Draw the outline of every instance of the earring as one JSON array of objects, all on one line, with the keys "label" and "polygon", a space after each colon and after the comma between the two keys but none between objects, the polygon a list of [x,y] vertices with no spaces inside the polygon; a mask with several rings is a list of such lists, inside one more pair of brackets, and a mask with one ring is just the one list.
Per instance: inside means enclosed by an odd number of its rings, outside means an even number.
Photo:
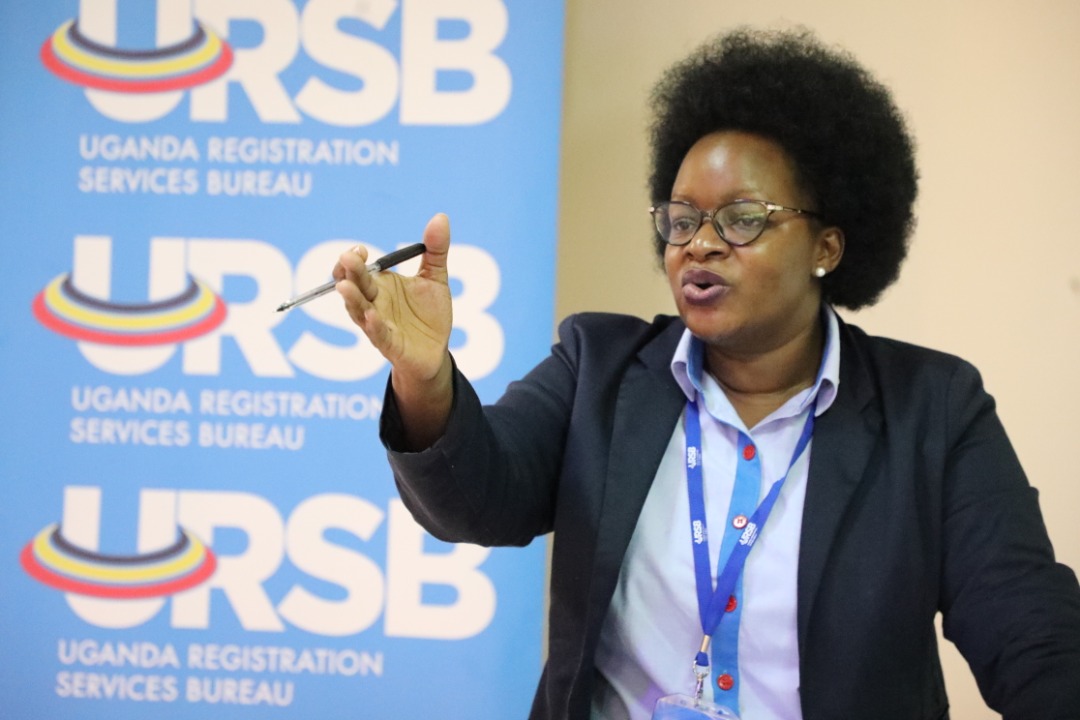
[{"label": "earring", "polygon": [[818,278],[822,278],[826,275],[827,271],[824,267],[817,267],[814,272],[814,275]]}]

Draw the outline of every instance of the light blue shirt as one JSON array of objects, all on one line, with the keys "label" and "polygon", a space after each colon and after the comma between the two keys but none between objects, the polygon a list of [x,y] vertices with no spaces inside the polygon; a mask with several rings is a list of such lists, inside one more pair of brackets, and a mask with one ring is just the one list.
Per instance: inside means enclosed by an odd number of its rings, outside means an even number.
[{"label": "light blue shirt", "polygon": [[[691,667],[701,639],[689,519],[689,503],[684,459],[685,447],[684,418],[679,417],[629,544],[595,658],[599,674],[591,717],[606,720],[649,720],[657,699],[668,694],[693,694],[694,680]],[[741,719],[746,720],[800,720],[797,626],[797,572],[802,515],[812,443],[792,467],[773,510],[744,566],[742,614],[738,634]],[[705,346],[686,330],[670,363],[673,375],[688,399],[698,398],[701,414],[706,512],[714,584],[735,475],[739,432],[751,438],[761,462],[761,500],[787,467],[814,397],[818,417],[833,404],[839,381],[839,328],[835,312],[825,307],[826,339],[822,362],[814,385],[797,394],[752,428],[747,429],[718,383],[702,370]],[[709,684],[705,696],[724,705],[724,692]]]}]

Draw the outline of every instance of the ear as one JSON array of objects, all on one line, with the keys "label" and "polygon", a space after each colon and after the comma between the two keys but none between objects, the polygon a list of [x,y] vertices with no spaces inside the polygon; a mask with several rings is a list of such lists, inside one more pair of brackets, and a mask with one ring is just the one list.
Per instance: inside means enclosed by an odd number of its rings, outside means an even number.
[{"label": "ear", "polygon": [[817,238],[817,249],[815,255],[815,268],[820,267],[825,269],[827,273],[832,273],[840,263],[844,250],[845,242],[844,233],[839,227],[829,226],[820,231]]}]

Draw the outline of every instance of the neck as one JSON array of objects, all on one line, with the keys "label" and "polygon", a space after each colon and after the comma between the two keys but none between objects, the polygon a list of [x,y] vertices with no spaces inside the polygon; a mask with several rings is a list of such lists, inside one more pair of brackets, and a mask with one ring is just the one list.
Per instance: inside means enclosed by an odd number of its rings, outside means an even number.
[{"label": "neck", "polygon": [[739,352],[707,344],[705,352],[705,368],[718,382],[747,427],[751,428],[799,392],[814,384],[821,363],[824,346],[825,332],[819,316],[800,332],[781,344],[762,351],[752,352]]}]

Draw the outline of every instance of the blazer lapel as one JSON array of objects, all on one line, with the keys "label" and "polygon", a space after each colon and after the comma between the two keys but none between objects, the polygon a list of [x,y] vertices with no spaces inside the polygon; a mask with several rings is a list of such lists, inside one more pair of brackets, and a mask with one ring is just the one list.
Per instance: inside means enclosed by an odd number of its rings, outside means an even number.
[{"label": "blazer lapel", "polygon": [[849,329],[841,322],[841,366],[838,393],[833,404],[815,423],[802,525],[798,577],[797,619],[799,646],[805,648],[809,618],[833,543],[840,529],[841,521],[851,499],[862,478],[879,433],[882,420],[879,408],[871,402],[875,393],[869,370]]},{"label": "blazer lapel", "polygon": [[597,619],[587,625],[599,635],[600,621],[610,603],[626,551],[653,479],[685,401],[685,397],[671,374],[670,361],[684,328],[681,322],[672,322],[654,341],[645,346],[638,355],[638,361],[630,365],[620,385],[615,411],[613,434],[600,516],[594,566],[596,577],[590,599],[590,611]]}]

